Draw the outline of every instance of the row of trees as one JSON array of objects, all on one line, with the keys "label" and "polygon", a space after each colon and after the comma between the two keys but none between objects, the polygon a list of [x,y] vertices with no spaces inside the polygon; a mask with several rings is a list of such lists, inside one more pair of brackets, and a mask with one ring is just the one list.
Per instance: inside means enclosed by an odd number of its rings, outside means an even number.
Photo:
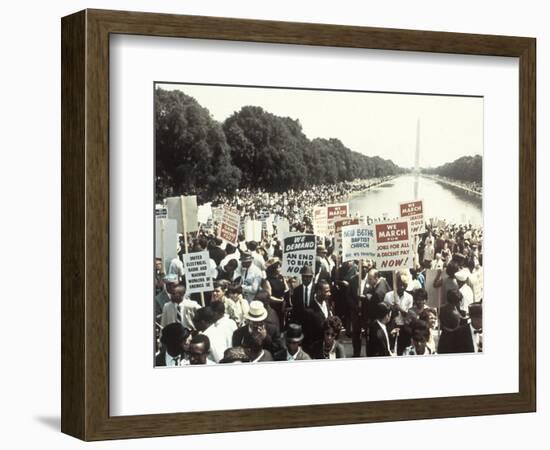
[{"label": "row of trees", "polygon": [[168,194],[197,194],[202,201],[208,201],[220,193],[233,193],[238,187],[259,187],[271,192],[306,188],[319,184],[330,184],[362,178],[380,177],[399,173],[403,171],[391,161],[376,157],[369,157],[349,149],[339,139],[319,139],[309,140],[305,135],[298,120],[274,115],[256,106],[246,106],[228,118],[221,124],[213,119],[207,109],[203,107],[193,98],[180,91],[168,91],[158,88],[155,95],[156,133],[156,191],[159,199]]},{"label": "row of trees", "polygon": [[482,183],[482,156],[478,155],[473,156],[464,156],[454,161],[435,168],[425,169],[421,170],[425,173],[438,175],[469,182],[474,182],[481,185]]}]

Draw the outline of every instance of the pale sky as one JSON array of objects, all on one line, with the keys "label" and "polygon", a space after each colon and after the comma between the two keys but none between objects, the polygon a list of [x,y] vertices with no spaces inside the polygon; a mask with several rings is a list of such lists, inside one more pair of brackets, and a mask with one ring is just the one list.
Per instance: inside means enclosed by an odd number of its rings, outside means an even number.
[{"label": "pale sky", "polygon": [[167,90],[177,89],[195,98],[201,105],[209,110],[215,120],[222,122],[236,111],[247,105],[259,106],[270,113],[299,120],[308,139],[321,138],[338,138],[350,149],[371,156],[378,156],[391,160],[401,167],[413,167],[416,146],[417,121],[420,120],[420,167],[434,167],[467,155],[483,155],[483,99],[479,97],[457,97],[430,95],[418,95],[358,92],[341,92],[321,90],[273,89],[268,88],[190,85],[182,84],[157,84]]}]

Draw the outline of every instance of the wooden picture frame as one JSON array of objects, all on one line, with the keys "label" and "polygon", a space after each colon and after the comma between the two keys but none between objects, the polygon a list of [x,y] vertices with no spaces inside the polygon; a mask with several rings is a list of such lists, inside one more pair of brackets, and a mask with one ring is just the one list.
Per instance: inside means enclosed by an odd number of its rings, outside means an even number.
[{"label": "wooden picture frame", "polygon": [[[528,38],[343,26],[98,10],[86,10],[62,18],[62,355],[62,409],[61,428],[64,433],[86,440],[129,438],[405,420],[525,412],[536,411],[536,220],[535,39]],[[358,48],[513,57],[519,58],[519,221],[519,290],[522,294],[519,312],[519,392],[504,394],[282,407],[256,409],[114,417],[109,416],[109,40],[110,34],[122,34]],[[531,271],[521,270],[527,265]]]}]

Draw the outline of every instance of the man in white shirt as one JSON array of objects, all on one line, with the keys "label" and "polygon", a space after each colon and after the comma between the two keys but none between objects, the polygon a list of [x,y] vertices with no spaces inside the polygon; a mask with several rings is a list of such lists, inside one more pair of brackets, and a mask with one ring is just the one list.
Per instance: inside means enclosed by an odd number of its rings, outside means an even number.
[{"label": "man in white shirt", "polygon": [[257,252],[258,244],[256,241],[250,241],[248,244],[249,251],[253,259],[254,265],[260,270],[261,274],[262,277],[265,278],[266,262],[261,254]]},{"label": "man in white shirt", "polygon": [[[235,321],[225,314],[225,305],[223,301],[216,300],[212,302],[210,306],[215,314],[215,321],[214,325],[220,334],[225,340],[225,344],[226,348],[232,347],[232,337],[234,332],[237,328]],[[223,358],[223,352],[222,355]]]},{"label": "man in white shirt", "polygon": [[405,321],[408,311],[413,305],[413,299],[412,295],[405,291],[408,285],[408,276],[402,272],[398,272],[394,275],[397,276],[396,283],[397,291],[391,291],[387,292],[384,298],[384,301],[393,311],[395,325],[401,327],[405,325]]},{"label": "man in white shirt", "polygon": [[385,295],[384,302],[392,309],[393,322],[390,327],[393,331],[396,327],[399,331],[397,350],[398,355],[401,355],[403,351],[410,343],[410,335],[406,333],[405,326],[407,318],[408,310],[412,308],[414,302],[412,295],[405,291],[408,285],[409,276],[408,271],[397,271],[394,275],[396,277],[396,291],[390,291]]},{"label": "man in white shirt", "polygon": [[174,274],[178,276],[178,282],[182,282],[181,281],[185,274],[184,269],[183,263],[177,255],[176,257],[171,260],[168,271],[168,274]]},{"label": "man in white shirt", "polygon": [[240,285],[241,283],[244,298],[249,302],[253,301],[259,289],[262,278],[261,270],[255,265],[253,263],[253,259],[252,255],[248,253],[244,253],[241,257],[241,276]]},{"label": "man in white shirt", "polygon": [[468,284],[470,274],[469,269],[463,268],[455,274],[460,293],[462,294],[462,298],[459,309],[466,312],[471,304],[474,303],[474,293],[472,289]]}]

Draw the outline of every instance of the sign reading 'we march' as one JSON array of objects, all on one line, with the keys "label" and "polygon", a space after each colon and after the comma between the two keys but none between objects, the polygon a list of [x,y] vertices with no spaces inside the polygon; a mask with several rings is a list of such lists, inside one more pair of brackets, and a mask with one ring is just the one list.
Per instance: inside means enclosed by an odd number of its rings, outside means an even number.
[{"label": "sign reading 'we march'", "polygon": [[401,220],[399,221],[386,222],[374,225],[375,231],[376,246],[375,250],[376,256],[374,257],[378,270],[393,270],[413,267],[413,246],[411,242],[412,235],[410,232],[410,224],[408,220]]}]

